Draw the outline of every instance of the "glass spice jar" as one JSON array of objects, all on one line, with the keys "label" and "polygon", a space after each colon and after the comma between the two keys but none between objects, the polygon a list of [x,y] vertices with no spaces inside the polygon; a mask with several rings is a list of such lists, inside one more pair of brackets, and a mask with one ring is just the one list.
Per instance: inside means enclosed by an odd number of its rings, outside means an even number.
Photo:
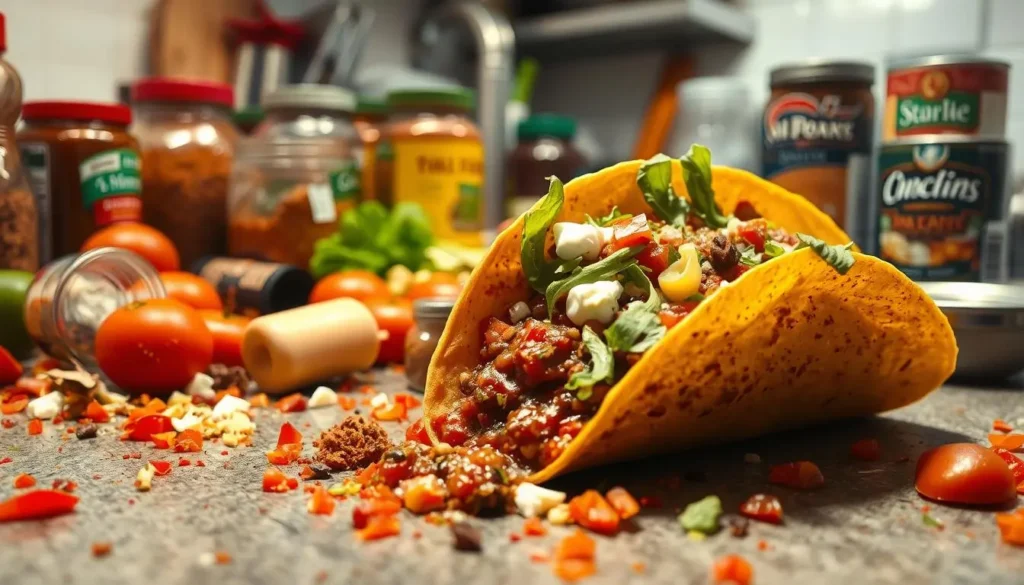
[{"label": "glass spice jar", "polygon": [[354,123],[362,145],[362,150],[360,158],[362,200],[377,199],[376,166],[376,156],[378,144],[381,138],[381,130],[387,119],[388,109],[384,101],[361,96],[357,101],[356,113]]},{"label": "glass spice jar", "polygon": [[142,154],[143,216],[145,222],[166,234],[178,249],[183,266],[189,266],[204,255],[221,255],[226,251],[228,187],[238,134],[232,121],[233,88],[227,84],[159,78],[138,81],[131,89],[135,119],[132,130],[139,140]]},{"label": "glass spice jar", "polygon": [[430,362],[454,305],[456,299],[436,298],[428,298],[415,301],[413,305],[414,325],[407,334],[405,342],[405,371],[410,389],[423,392],[425,388]]},{"label": "glass spice jar", "polygon": [[94,249],[76,256],[65,256],[45,266],[36,276],[28,290],[24,311],[26,328],[34,342],[46,353],[62,361],[76,363],[87,368],[97,367],[93,353],[95,335],[104,319],[119,307],[145,299],[166,297],[166,293],[158,272],[142,257],[128,250],[107,247]]}]

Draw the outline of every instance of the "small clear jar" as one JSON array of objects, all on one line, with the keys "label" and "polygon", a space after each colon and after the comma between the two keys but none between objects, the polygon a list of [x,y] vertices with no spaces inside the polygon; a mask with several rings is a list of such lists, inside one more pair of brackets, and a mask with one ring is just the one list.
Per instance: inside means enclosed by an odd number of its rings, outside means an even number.
[{"label": "small clear jar", "polygon": [[29,288],[25,303],[25,322],[29,334],[37,345],[50,356],[88,368],[97,366],[94,356],[94,341],[96,333],[104,319],[119,307],[142,300],[166,297],[166,292],[157,272],[143,257],[127,250],[115,248],[99,248],[74,256],[65,256],[47,265],[39,272]]},{"label": "small clear jar", "polygon": [[410,389],[421,392],[425,389],[429,365],[454,305],[456,299],[436,298],[428,298],[415,301],[413,305],[414,325],[407,334],[405,342],[405,371]]},{"label": "small clear jar", "polygon": [[351,119],[357,102],[353,93],[339,87],[300,84],[279,89],[264,99],[265,119],[249,138],[241,145],[233,170],[229,203],[228,252],[230,256],[251,258],[308,268],[316,241],[336,233],[340,215],[357,204],[360,192],[360,173],[354,152],[360,140]]}]

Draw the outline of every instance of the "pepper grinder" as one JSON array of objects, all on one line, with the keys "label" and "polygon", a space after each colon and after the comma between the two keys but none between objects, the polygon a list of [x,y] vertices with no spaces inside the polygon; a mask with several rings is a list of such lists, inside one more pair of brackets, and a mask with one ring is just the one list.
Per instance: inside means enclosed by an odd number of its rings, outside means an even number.
[{"label": "pepper grinder", "polygon": [[4,14],[0,12],[0,269],[11,269],[33,271],[38,270],[40,255],[40,234],[37,205],[22,169],[19,152],[14,141],[14,126],[19,116],[22,103],[22,81],[16,70],[2,57],[6,50],[5,19]]}]

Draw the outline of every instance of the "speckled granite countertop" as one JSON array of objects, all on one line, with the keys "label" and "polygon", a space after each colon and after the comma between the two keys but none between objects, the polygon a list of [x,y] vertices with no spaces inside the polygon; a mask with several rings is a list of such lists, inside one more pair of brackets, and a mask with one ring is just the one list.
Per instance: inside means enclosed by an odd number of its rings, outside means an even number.
[{"label": "speckled granite countertop", "polygon": [[[666,506],[643,511],[634,529],[612,538],[597,537],[597,574],[585,583],[705,583],[713,558],[728,553],[741,553],[753,564],[756,584],[870,584],[877,583],[1020,584],[1024,578],[1024,551],[1000,543],[992,512],[932,506],[932,515],[946,523],[942,532],[921,523],[921,501],[912,488],[914,461],[925,448],[950,441],[982,441],[995,417],[1016,421],[1024,416],[1024,388],[987,389],[947,386],[919,404],[882,416],[588,471],[555,481],[554,487],[570,490],[623,484],[634,494],[660,495]],[[0,580],[1,584],[83,583],[124,584],[274,584],[337,583],[382,584],[557,583],[549,565],[530,562],[531,551],[549,551],[569,529],[554,526],[547,536],[510,542],[509,534],[521,530],[522,518],[473,519],[485,536],[481,555],[452,550],[450,533],[403,512],[402,536],[365,545],[354,538],[350,517],[351,502],[340,502],[333,517],[309,516],[304,493],[268,494],[260,491],[265,455],[286,416],[261,409],[253,448],[228,449],[206,442],[204,467],[175,468],[170,476],[155,479],[152,492],[138,494],[131,485],[140,464],[148,458],[175,458],[137,443],[122,443],[112,433],[84,442],[47,423],[43,436],[27,436],[22,415],[13,429],[0,429],[0,455],[14,460],[0,467],[0,497],[11,495],[13,476],[28,471],[45,487],[56,478],[78,481],[81,500],[75,514],[44,521],[0,525]],[[729,512],[755,491],[779,494],[787,516],[784,527],[752,523],[747,538],[734,538],[727,529],[701,543],[688,540],[675,521],[679,507],[709,494],[718,494]],[[826,477],[826,487],[816,492],[795,492],[766,484],[769,464],[800,459],[816,461]],[[305,434],[308,455],[312,436],[343,418],[341,409],[331,408],[286,415]],[[850,443],[865,436],[879,439],[884,459],[875,463],[853,462],[847,456]],[[378,372],[377,387],[386,392],[404,391],[404,380],[398,374]],[[92,558],[90,544],[108,540],[115,548],[106,558]],[[232,562],[222,565],[204,563],[215,550],[230,553]],[[744,463],[744,453],[759,453],[762,464]],[[121,458],[130,451],[142,451],[142,461]],[[396,423],[384,423],[397,438],[404,430]],[[636,561],[647,565],[642,575],[630,568]]]}]

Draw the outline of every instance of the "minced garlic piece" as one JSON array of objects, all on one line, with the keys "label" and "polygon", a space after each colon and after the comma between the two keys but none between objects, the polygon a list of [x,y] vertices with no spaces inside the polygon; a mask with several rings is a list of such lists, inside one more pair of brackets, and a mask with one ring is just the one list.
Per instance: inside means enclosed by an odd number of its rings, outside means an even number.
[{"label": "minced garlic piece", "polygon": [[135,488],[139,491],[149,491],[151,488],[152,480],[155,475],[156,471],[155,467],[147,463],[147,465],[139,470],[135,483]]},{"label": "minced garlic piece", "polygon": [[562,503],[550,509],[547,514],[547,518],[549,522],[555,525],[567,525],[573,523],[571,516],[569,505],[565,503]]}]

